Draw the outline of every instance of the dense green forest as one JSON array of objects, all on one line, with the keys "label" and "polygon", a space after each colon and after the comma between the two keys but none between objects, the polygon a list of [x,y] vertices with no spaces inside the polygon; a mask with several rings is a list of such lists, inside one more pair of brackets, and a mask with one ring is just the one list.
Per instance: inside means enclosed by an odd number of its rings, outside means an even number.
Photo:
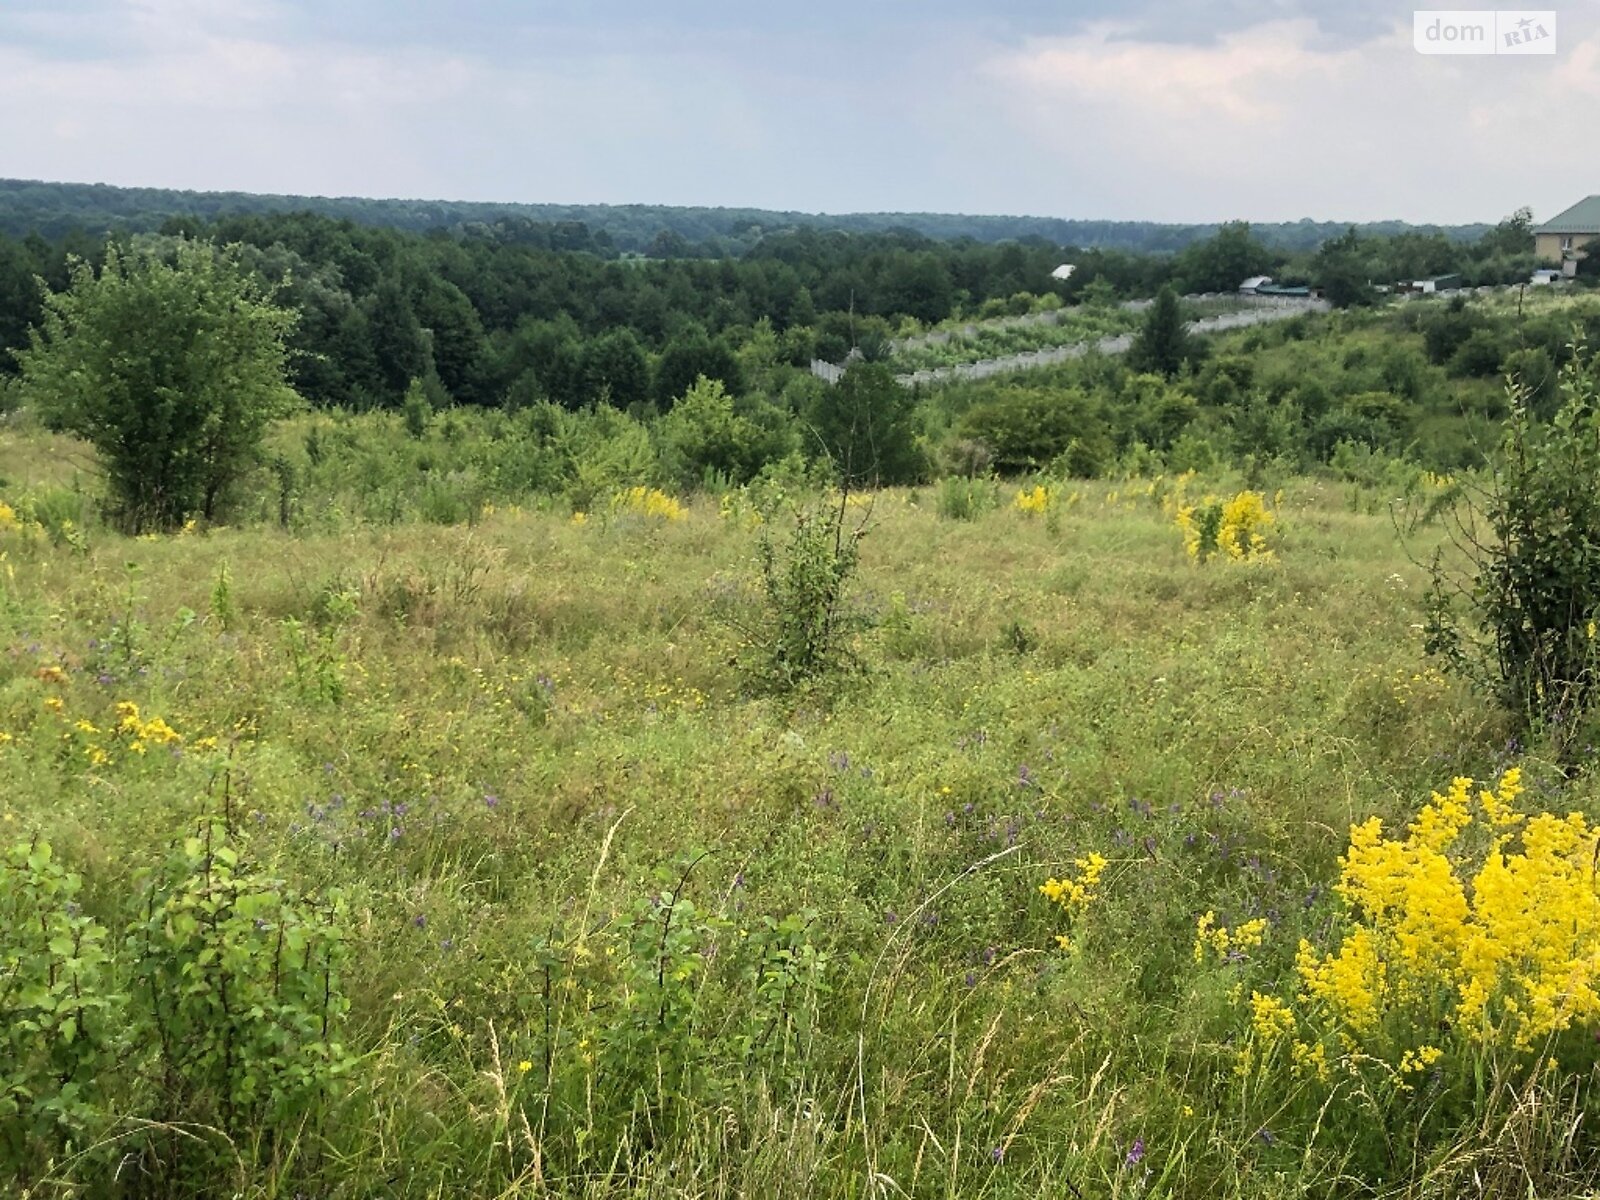
[{"label": "dense green forest", "polygon": [[[1388,307],[1368,281],[1453,271],[1471,285],[1524,281],[1533,260],[1525,210],[1467,244],[1411,233],[1376,239],[1351,228],[1307,255],[1272,250],[1243,222],[1170,254],[808,229],[769,234],[739,257],[628,260],[560,244],[561,226],[412,234],[309,213],[169,219],[153,234],[0,238],[0,413],[30,403],[20,369],[43,320],[45,299],[112,262],[183,262],[188,247],[209,243],[287,313],[284,366],[297,402],[331,412],[399,411],[409,440],[279,447],[274,470],[245,487],[207,485],[205,515],[276,504],[287,521],[297,494],[341,494],[341,507],[379,517],[434,506],[441,517],[536,494],[563,497],[577,510],[621,486],[727,487],[768,475],[834,471],[862,483],[889,484],[994,473],[1090,477],[1166,465],[1178,471],[1273,461],[1283,470],[1396,459],[1438,471],[1476,464],[1505,403],[1500,377],[1512,369],[1545,398],[1580,321],[1600,343],[1600,319],[1586,306],[1436,300]],[[915,335],[964,323],[998,333],[932,349],[934,354],[1119,330],[1135,336],[1125,357],[1091,355],[1025,374],[910,388],[895,379],[931,354]],[[1229,291],[1257,271],[1319,283],[1340,310],[1222,336],[1187,336],[1177,293]],[[140,356],[190,355],[193,334],[141,320]],[[836,387],[811,373],[817,359],[853,364]],[[1071,319],[1037,327],[1006,319],[1050,309]],[[1125,311],[1118,300],[1161,295],[1145,316]],[[1067,281],[1051,275],[1066,255],[1079,267]]]},{"label": "dense green forest", "polygon": [[[838,363],[853,349],[880,358],[889,339],[950,320],[1026,312],[1041,303],[1069,305],[1151,296],[1164,285],[1187,292],[1232,291],[1245,276],[1264,271],[1323,284],[1336,304],[1359,304],[1371,299],[1367,282],[1452,271],[1473,285],[1524,280],[1533,262],[1525,211],[1467,243],[1411,232],[1378,239],[1351,229],[1310,254],[1290,255],[1267,246],[1250,226],[1236,222],[1172,255],[1027,242],[940,241],[907,231],[871,234],[801,229],[765,235],[738,258],[622,260],[601,251],[586,227],[505,221],[464,231],[404,232],[310,213],[166,218],[157,233],[115,236],[159,249],[186,235],[239,246],[246,263],[300,314],[292,345],[294,387],[310,404],[397,407],[414,379],[426,383],[433,404],[514,405],[545,399],[571,409],[605,398],[615,406],[670,405],[701,375],[721,380],[735,396],[788,380],[778,368],[803,368],[815,357]],[[96,264],[104,254],[105,238],[79,230],[52,239],[35,230],[19,240],[0,235],[0,350],[19,350],[40,312],[39,278],[59,290],[73,255]],[[1065,282],[1050,274],[1064,260],[1078,268]],[[9,355],[0,354],[0,373],[14,368]]]},{"label": "dense green forest", "polygon": [[[0,232],[17,236],[36,231],[54,239],[72,230],[149,232],[174,215],[211,220],[226,216],[311,213],[413,232],[502,229],[528,236],[528,225],[550,226],[544,234],[559,248],[588,249],[602,254],[637,253],[657,257],[719,257],[751,248],[770,233],[802,228],[860,233],[907,231],[938,239],[970,238],[982,242],[1040,239],[1054,244],[1156,253],[1172,252],[1216,234],[1220,225],[924,213],[866,213],[834,215],[741,208],[646,205],[544,204],[317,197],[195,191],[0,179]],[[1337,222],[1304,220],[1255,226],[1264,244],[1286,252],[1309,252],[1347,227]],[[1455,242],[1481,238],[1488,225],[1438,226],[1385,221],[1358,226],[1363,236],[1442,235]]]}]

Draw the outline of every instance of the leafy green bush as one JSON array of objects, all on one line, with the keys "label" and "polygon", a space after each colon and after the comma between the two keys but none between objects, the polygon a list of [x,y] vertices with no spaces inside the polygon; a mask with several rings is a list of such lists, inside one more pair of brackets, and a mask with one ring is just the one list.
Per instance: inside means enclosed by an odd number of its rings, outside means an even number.
[{"label": "leafy green bush", "polygon": [[762,608],[760,615],[742,630],[756,657],[751,665],[757,682],[784,691],[859,664],[850,642],[863,623],[848,607],[848,589],[858,570],[861,539],[866,535],[865,521],[851,528],[849,494],[841,495],[836,504],[821,502],[795,509],[787,540],[781,547],[768,524],[763,525],[758,547]]},{"label": "leafy green bush", "polygon": [[346,1007],[338,975],[344,952],[336,902],[309,901],[250,863],[219,821],[206,821],[178,846],[149,882],[142,915],[129,930],[133,988],[143,1001],[137,1032],[157,1057],[163,1088],[158,1119],[209,1124],[232,1137],[270,1146],[277,1137],[297,1137],[306,1123],[319,1121],[336,1079],[348,1066],[338,1032]]},{"label": "leafy green bush", "polygon": [[1442,310],[1429,313],[1421,322],[1425,351],[1430,362],[1440,366],[1447,363],[1470,337],[1483,326],[1483,317],[1478,311],[1468,308],[1463,300],[1457,296]]},{"label": "leafy green bush", "polygon": [[1500,373],[1504,350],[1500,337],[1490,329],[1476,329],[1457,348],[1450,358],[1449,367],[1452,373],[1475,378],[1490,378]]},{"label": "leafy green bush", "polygon": [[914,482],[922,477],[927,467],[916,437],[916,397],[910,389],[901,386],[887,367],[880,363],[863,362],[852,364],[838,384],[822,390],[812,402],[808,414],[813,449],[832,462],[837,477],[848,485],[881,486]]},{"label": "leafy green bush", "polygon": [[738,411],[738,404],[721,381],[701,376],[658,425],[664,471],[681,486],[692,487],[713,476],[734,484],[741,484],[753,478],[765,463],[782,457],[781,436]]},{"label": "leafy green bush", "polygon": [[1527,390],[1512,384],[1512,409],[1492,483],[1474,502],[1481,528],[1470,515],[1459,519],[1457,539],[1467,552],[1465,565],[1454,573],[1436,558],[1427,629],[1427,650],[1486,686],[1520,725],[1552,730],[1561,745],[1570,746],[1576,721],[1590,709],[1596,694],[1596,621],[1600,619],[1600,399],[1593,360],[1580,350],[1562,372],[1560,409],[1548,424],[1539,422],[1529,409]]},{"label": "leafy green bush", "polygon": [[57,861],[49,843],[35,840],[10,845],[0,859],[0,1177],[27,1184],[67,1156],[137,1158],[137,1169],[158,1194],[213,1194],[256,1166],[276,1170],[286,1157],[306,1154],[300,1141],[318,1130],[349,1060],[339,1039],[346,1004],[338,973],[344,955],[336,901],[314,903],[249,863],[221,822],[207,820],[152,874],[134,899],[131,923],[120,941],[78,905],[84,881]]},{"label": "leafy green bush", "polygon": [[11,845],[0,859],[0,1073],[0,1175],[26,1183],[65,1149],[78,1148],[107,1124],[105,1087],[122,1050],[126,996],[115,989],[106,929],[78,907],[81,880],[58,864],[48,843],[36,841]]},{"label": "leafy green bush", "polygon": [[[20,354],[26,395],[56,426],[82,436],[96,448],[106,473],[116,517],[132,530],[176,528],[191,516],[214,517],[225,492],[254,460],[270,420],[288,410],[296,398],[286,382],[288,336],[295,323],[294,314],[273,304],[231,251],[219,251],[209,243],[179,242],[172,262],[150,251],[125,255],[111,246],[99,276],[84,262],[74,268],[68,290],[46,296],[44,320]],[[129,329],[140,330],[138,339],[128,340]]]},{"label": "leafy green bush", "polygon": [[937,493],[936,506],[940,516],[948,519],[964,521],[974,520],[981,515],[998,507],[998,488],[992,480],[950,476],[941,481]]},{"label": "leafy green bush", "polygon": [[1110,457],[1111,444],[1100,406],[1080,391],[1055,391],[1010,384],[994,399],[972,409],[958,422],[958,436],[985,444],[992,453],[995,470],[1006,475],[1042,471],[1076,442],[1084,459],[1070,473],[1086,476],[1098,473],[1098,467],[1089,468],[1089,459],[1098,465]]}]

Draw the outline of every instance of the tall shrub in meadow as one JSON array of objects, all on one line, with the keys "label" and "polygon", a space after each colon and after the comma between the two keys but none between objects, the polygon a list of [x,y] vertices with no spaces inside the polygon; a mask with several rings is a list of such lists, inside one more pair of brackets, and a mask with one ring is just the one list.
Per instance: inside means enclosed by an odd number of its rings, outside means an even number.
[{"label": "tall shrub in meadow", "polygon": [[1561,375],[1561,407],[1547,424],[1535,418],[1526,386],[1510,383],[1511,410],[1492,481],[1454,522],[1455,541],[1463,552],[1464,564],[1456,570],[1436,559],[1427,628],[1427,649],[1484,686],[1519,725],[1551,731],[1563,747],[1573,744],[1572,732],[1596,698],[1596,621],[1600,619],[1600,399],[1593,358],[1579,346]]}]

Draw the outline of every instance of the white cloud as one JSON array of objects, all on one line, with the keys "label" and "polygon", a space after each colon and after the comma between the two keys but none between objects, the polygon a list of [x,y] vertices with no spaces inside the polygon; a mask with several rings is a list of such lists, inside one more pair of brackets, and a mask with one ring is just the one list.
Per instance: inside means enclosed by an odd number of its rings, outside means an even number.
[{"label": "white cloud", "polygon": [[172,187],[449,198],[717,202],[728,179],[753,158],[778,158],[786,152],[735,83],[702,63],[595,54],[579,61],[508,62],[418,45],[373,48],[329,40],[296,43],[271,31],[272,8],[258,4],[247,20],[231,21],[221,5],[199,0],[137,0],[137,35],[117,55],[61,60],[14,45],[0,47],[0,143],[8,148],[0,172],[30,177]]},{"label": "white cloud", "polygon": [[508,29],[497,47],[440,37],[319,36],[290,0],[128,0],[104,21],[101,43],[68,36],[52,16],[0,14],[11,36],[0,43],[0,174],[158,186],[432,197],[982,211],[1194,221],[1233,217],[1489,221],[1527,202],[1543,215],[1600,186],[1581,172],[1600,116],[1600,39],[1563,14],[1557,58],[1424,58],[1411,50],[1409,24],[1366,42],[1330,41],[1310,19],[1271,20],[1219,35],[1206,44],[1152,42],[1115,23],[1094,24],[1078,35],[1007,43],[927,23],[895,53],[817,34],[682,36],[656,47],[564,41]]},{"label": "white cloud", "polygon": [[1559,58],[1437,58],[1415,53],[1408,24],[1360,45],[1327,46],[1310,20],[1264,23],[1197,46],[1123,40],[1117,27],[1103,24],[1071,38],[1040,40],[990,58],[986,74],[1002,98],[998,113],[1070,174],[1093,172],[1108,185],[1109,211],[1169,220],[1236,217],[1462,221],[1493,219],[1526,202],[1548,211],[1600,186],[1600,179],[1578,177],[1573,139],[1588,139],[1600,122],[1599,38],[1570,39]]}]

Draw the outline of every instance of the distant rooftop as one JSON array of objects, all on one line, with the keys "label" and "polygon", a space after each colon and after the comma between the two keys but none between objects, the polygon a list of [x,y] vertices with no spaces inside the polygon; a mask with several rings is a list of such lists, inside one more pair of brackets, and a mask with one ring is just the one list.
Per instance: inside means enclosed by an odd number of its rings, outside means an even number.
[{"label": "distant rooftop", "polygon": [[1600,234],[1600,195],[1591,195],[1548,221],[1535,227],[1535,234]]}]

